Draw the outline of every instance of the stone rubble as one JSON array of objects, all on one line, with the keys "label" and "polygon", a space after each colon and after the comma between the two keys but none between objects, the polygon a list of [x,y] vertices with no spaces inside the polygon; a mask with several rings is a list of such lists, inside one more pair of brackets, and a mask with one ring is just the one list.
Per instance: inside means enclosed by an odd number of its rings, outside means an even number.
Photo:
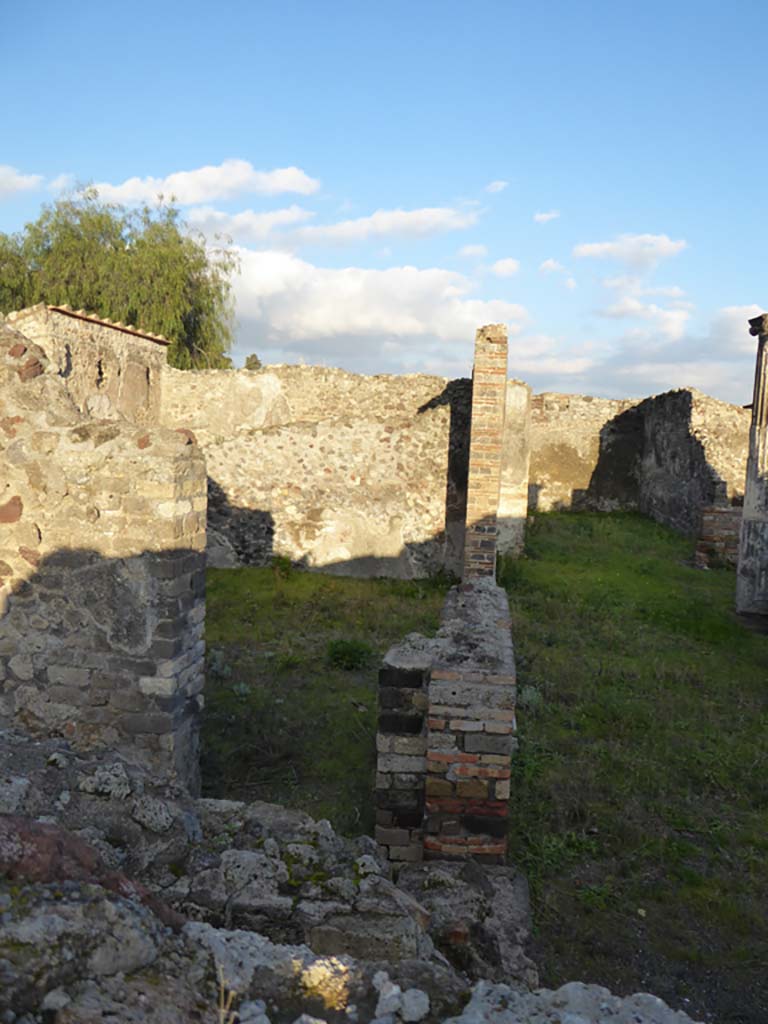
[{"label": "stone rubble", "polygon": [[403,867],[395,884],[373,839],[342,839],[327,822],[273,804],[199,799],[117,756],[74,751],[63,739],[34,740],[19,733],[0,733],[0,805],[13,811],[0,813],[0,1023],[5,1024],[216,1024],[219,990],[232,991],[233,1024],[416,1024],[450,1020],[470,1024],[690,1024],[690,1018],[647,995],[621,1000],[601,988],[573,983],[553,992],[537,988],[536,969],[524,952],[530,918],[525,880],[512,868],[441,862]]}]

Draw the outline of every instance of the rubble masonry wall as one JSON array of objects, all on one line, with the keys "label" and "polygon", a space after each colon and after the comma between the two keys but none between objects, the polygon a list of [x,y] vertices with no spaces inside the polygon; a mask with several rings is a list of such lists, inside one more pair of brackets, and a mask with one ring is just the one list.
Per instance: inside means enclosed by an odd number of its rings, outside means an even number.
[{"label": "rubble masonry wall", "polygon": [[[362,576],[383,575],[407,578],[424,576],[444,568],[461,572],[464,537],[471,382],[419,375],[370,377],[322,367],[276,366],[257,371],[164,371],[161,416],[163,423],[190,426],[204,448],[210,478],[209,523],[212,561],[218,565],[265,564],[275,554],[310,567]],[[519,549],[522,543],[527,487],[527,419],[530,388],[513,380],[507,384],[510,410],[505,446],[505,549]]]},{"label": "rubble masonry wall", "polygon": [[529,509],[580,508],[608,511],[618,509],[639,510],[666,525],[695,537],[699,532],[703,507],[736,504],[743,498],[749,438],[750,411],[704,395],[694,389],[680,389],[637,402],[545,393],[532,398],[529,488]]},{"label": "rubble masonry wall", "polygon": [[107,747],[195,790],[198,776],[197,719],[203,682],[206,479],[203,454],[187,433],[86,417],[78,409],[44,349],[0,323],[0,709],[0,719],[12,720],[34,734],[66,736],[79,749]]},{"label": "rubble masonry wall", "polygon": [[77,408],[97,418],[115,418],[118,414],[138,424],[157,424],[160,418],[161,376],[165,366],[167,342],[141,333],[131,328],[126,328],[60,307],[50,307],[41,304],[8,315],[7,322],[27,338],[43,347],[50,361],[50,370],[58,375]]}]

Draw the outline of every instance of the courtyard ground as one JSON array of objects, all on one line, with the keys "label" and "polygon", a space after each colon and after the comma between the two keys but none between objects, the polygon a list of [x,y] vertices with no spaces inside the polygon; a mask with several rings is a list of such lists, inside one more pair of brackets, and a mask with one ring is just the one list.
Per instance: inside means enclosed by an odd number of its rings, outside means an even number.
[{"label": "courtyard ground", "polygon": [[[604,984],[620,994],[645,989],[700,1018],[724,1024],[764,1024],[768,1019],[768,637],[748,629],[733,615],[734,572],[693,568],[691,542],[638,516],[561,513],[537,516],[528,527],[526,558],[501,563],[498,580],[509,590],[519,678],[519,748],[514,767],[509,857],[525,869],[532,885],[535,921],[532,953],[549,987],[576,978]],[[300,573],[278,562],[270,569],[212,570],[209,574],[208,634],[209,656],[203,770],[207,795],[276,800],[328,817],[344,832],[370,831],[377,666],[385,649],[411,631],[434,631],[447,582],[361,581]]]}]

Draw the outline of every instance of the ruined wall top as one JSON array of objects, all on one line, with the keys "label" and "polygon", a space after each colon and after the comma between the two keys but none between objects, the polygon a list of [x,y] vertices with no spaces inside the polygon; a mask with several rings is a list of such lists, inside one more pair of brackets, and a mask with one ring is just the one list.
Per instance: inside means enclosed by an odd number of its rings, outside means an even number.
[{"label": "ruined wall top", "polygon": [[81,311],[39,304],[7,315],[6,322],[44,350],[78,409],[96,417],[114,419],[121,416],[140,425],[159,422],[161,371],[166,362],[168,339],[141,331],[131,326],[100,319]]}]

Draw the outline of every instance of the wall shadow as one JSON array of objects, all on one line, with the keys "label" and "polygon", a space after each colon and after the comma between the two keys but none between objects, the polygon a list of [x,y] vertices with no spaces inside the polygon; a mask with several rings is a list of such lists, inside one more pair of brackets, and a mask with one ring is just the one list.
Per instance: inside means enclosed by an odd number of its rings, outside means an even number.
[{"label": "wall shadow", "polygon": [[110,749],[162,776],[178,779],[194,793],[198,785],[198,696],[203,686],[203,638],[205,599],[205,552],[188,548],[141,551],[133,555],[113,558],[87,548],[61,548],[43,557],[29,572],[3,575],[8,593],[4,615],[0,613],[0,726],[15,725],[34,735],[63,736],[77,749]]},{"label": "wall shadow", "polygon": [[446,570],[458,574],[463,563],[464,540],[469,468],[472,392],[472,379],[460,378],[449,382],[441,393],[417,409],[417,415],[423,414],[429,410],[449,406],[449,439],[445,496],[445,550],[443,562]]},{"label": "wall shadow", "polygon": [[239,507],[232,505],[220,484],[209,475],[207,479],[208,506],[207,521],[207,542],[206,553],[209,566],[217,568],[233,568],[241,565],[264,566],[270,563],[273,556],[275,524],[272,513],[264,510]]},{"label": "wall shadow", "polygon": [[[586,485],[572,484],[560,501],[546,501],[546,508],[598,511],[638,511],[661,523],[689,536],[698,536],[701,527],[702,509],[709,507],[725,507],[738,503],[739,497],[729,500],[727,483],[709,462],[703,445],[692,429],[693,396],[690,391],[680,390],[649,398],[611,418],[600,429],[597,459],[590,470],[584,456],[561,445],[560,461],[564,464],[572,463],[574,476],[590,474]],[[529,511],[538,511],[546,496],[546,481],[533,479],[529,485]]]}]

